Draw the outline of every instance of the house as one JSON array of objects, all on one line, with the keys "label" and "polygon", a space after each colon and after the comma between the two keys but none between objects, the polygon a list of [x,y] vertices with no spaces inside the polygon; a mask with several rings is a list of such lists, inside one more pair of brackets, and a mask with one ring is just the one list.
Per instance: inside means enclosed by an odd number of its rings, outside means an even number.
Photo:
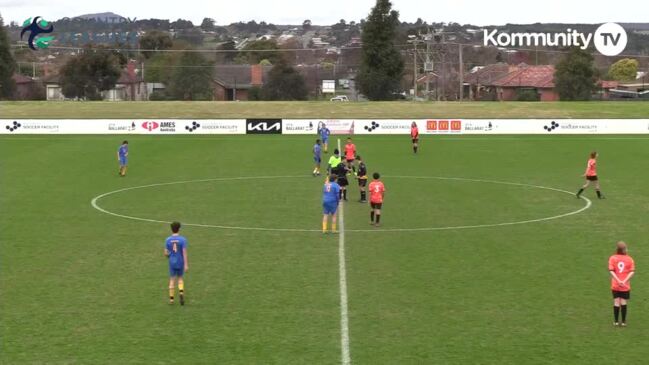
[{"label": "house", "polygon": [[494,81],[492,85],[496,87],[497,100],[504,101],[509,101],[518,100],[520,93],[526,91],[536,93],[539,101],[556,101],[560,99],[558,93],[555,89],[554,78],[555,68],[551,65],[545,65],[533,66],[522,64],[517,66],[517,69]]},{"label": "house", "polygon": [[597,84],[598,88],[597,93],[597,97],[600,99],[609,99],[611,96],[611,91],[617,89],[619,86],[619,82],[617,81],[600,80]]},{"label": "house", "polygon": [[429,72],[424,75],[419,77],[417,80],[418,90],[420,95],[426,93],[426,90],[428,90],[429,95],[426,95],[426,97],[432,95],[437,88],[438,85],[439,75],[433,72]]},{"label": "house", "polygon": [[505,76],[518,68],[504,63],[497,63],[485,66],[477,66],[470,70],[470,72],[464,75],[464,83],[468,88],[468,92],[464,93],[469,97],[470,100],[496,100],[496,88],[494,84],[495,81]]},{"label": "house", "polygon": [[[261,88],[267,81],[268,75],[273,66],[251,65],[216,65],[214,72],[214,100],[219,101],[224,101],[249,100],[249,91],[255,87]],[[319,65],[298,65],[294,67],[304,78],[305,84],[309,94],[314,95],[321,94],[322,80],[337,80],[335,67],[323,67]]]},{"label": "house", "polygon": [[267,77],[268,73],[272,67],[270,66],[263,66],[258,64],[256,65],[219,65],[215,66],[214,75],[214,99],[218,101],[224,101],[249,100],[249,90],[254,87],[261,87]]},{"label": "house", "polygon": [[35,81],[30,77],[25,76],[21,74],[14,73],[12,77],[16,87],[15,92],[15,99],[20,100],[32,99],[34,96],[34,88],[36,85]]},{"label": "house", "polygon": [[[102,99],[108,101],[137,101],[148,100],[148,95],[147,86],[136,68],[136,63],[133,61],[129,61],[126,68],[122,72],[113,89],[102,92]],[[62,92],[62,88],[59,75],[53,74],[43,78],[43,83],[46,88],[46,98],[48,101],[57,100],[67,100]]]},{"label": "house", "polygon": [[123,70],[113,89],[102,92],[103,99],[107,101],[139,101],[148,100],[147,88],[143,79],[139,74],[139,70],[137,70],[135,61],[128,61],[126,70]]}]

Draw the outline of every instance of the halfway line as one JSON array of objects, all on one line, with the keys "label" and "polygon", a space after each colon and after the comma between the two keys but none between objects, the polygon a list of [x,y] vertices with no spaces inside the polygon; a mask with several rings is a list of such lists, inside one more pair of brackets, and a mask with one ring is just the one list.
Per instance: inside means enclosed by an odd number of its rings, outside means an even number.
[{"label": "halfway line", "polygon": [[[349,334],[348,303],[347,294],[346,271],[345,248],[344,206],[344,205],[341,201],[339,207],[339,272],[341,325],[341,348],[342,364],[347,365],[351,364],[350,350],[349,345]],[[338,139],[338,150],[342,153],[340,147],[340,139]]]}]

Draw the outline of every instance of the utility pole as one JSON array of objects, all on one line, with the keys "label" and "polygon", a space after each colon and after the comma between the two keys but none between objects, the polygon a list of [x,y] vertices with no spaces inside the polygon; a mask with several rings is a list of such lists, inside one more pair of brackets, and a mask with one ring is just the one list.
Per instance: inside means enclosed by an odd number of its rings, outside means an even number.
[{"label": "utility pole", "polygon": [[412,43],[414,44],[413,61],[413,68],[414,72],[413,87],[414,93],[413,97],[413,101],[416,101],[417,95],[417,40],[416,40]]},{"label": "utility pole", "polygon": [[413,58],[413,93],[414,93],[413,97],[413,101],[417,101],[417,95],[418,87],[417,83],[418,73],[418,64],[417,60],[418,52],[417,45],[420,43],[424,43],[425,41],[419,39],[418,36],[411,35],[408,43],[412,43],[414,45]]},{"label": "utility pole", "polygon": [[461,43],[458,43],[459,51],[459,78],[460,88],[459,97],[460,101],[463,101],[464,95],[463,86],[464,88],[463,62],[463,48]]},{"label": "utility pole", "polygon": [[424,69],[426,73],[426,87],[425,91],[426,95],[426,100],[430,101],[430,74],[435,67],[431,67],[432,63],[431,64],[430,51],[430,44],[432,37],[429,29],[425,37],[426,41],[426,63]]}]

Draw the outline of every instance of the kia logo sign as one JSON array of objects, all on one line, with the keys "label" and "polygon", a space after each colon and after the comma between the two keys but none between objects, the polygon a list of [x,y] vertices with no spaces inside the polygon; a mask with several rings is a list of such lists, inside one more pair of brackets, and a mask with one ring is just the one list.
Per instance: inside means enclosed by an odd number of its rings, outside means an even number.
[{"label": "kia logo sign", "polygon": [[281,134],[282,130],[282,119],[246,119],[246,134]]},{"label": "kia logo sign", "polygon": [[149,121],[151,122],[144,122],[142,123],[142,127],[150,132],[158,128],[159,128],[159,123],[154,121]]}]

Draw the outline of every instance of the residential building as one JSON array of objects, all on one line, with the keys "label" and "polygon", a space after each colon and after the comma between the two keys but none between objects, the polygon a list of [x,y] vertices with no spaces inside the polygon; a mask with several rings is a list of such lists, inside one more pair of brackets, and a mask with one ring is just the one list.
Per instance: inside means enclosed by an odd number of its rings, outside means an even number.
[{"label": "residential building", "polygon": [[258,64],[256,65],[219,65],[215,66],[214,79],[214,100],[219,101],[226,101],[249,100],[249,90],[254,87],[261,87],[263,84],[272,66],[263,66]]},{"label": "residential building", "polygon": [[513,71],[493,82],[493,85],[496,87],[497,99],[501,101],[510,101],[517,100],[522,91],[531,91],[536,93],[540,101],[556,101],[560,99],[558,93],[555,89],[554,78],[555,68],[551,65],[545,65],[533,66],[522,64],[517,67],[517,70]]}]

